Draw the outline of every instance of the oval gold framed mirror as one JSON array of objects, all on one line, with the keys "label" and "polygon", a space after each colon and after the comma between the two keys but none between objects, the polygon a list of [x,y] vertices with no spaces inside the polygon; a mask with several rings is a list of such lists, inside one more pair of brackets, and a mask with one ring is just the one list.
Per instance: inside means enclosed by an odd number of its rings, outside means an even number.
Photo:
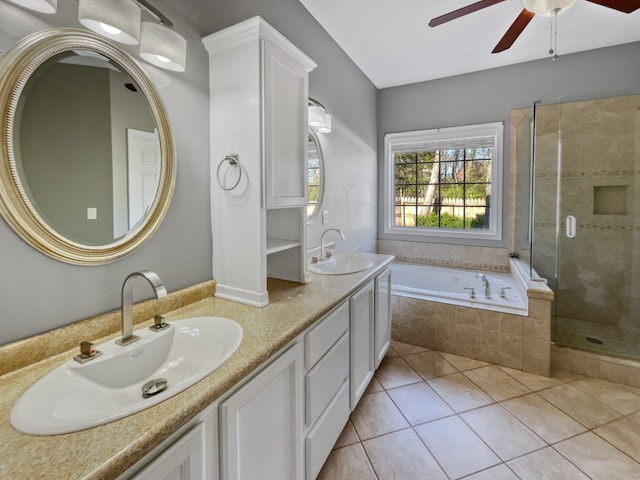
[{"label": "oval gold framed mirror", "polygon": [[310,128],[308,134],[307,164],[308,200],[307,209],[307,224],[311,223],[317,216],[321,209],[324,196],[325,172],[324,157],[321,145],[318,136],[314,130]]},{"label": "oval gold framed mirror", "polygon": [[3,113],[0,137],[0,212],[16,233],[37,250],[55,259],[76,265],[98,265],[113,261],[132,252],[150,238],[158,228],[167,211],[173,192],[175,177],[174,140],[165,109],[148,76],[130,56],[108,41],[88,31],[70,28],[45,30],[26,37],[0,58],[0,109]]}]

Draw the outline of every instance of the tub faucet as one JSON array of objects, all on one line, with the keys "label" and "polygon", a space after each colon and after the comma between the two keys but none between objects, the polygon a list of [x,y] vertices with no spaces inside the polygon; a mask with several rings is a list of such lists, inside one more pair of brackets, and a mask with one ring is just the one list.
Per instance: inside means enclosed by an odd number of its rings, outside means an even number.
[{"label": "tub faucet", "polygon": [[331,231],[337,232],[341,237],[344,241],[345,237],[341,230],[337,228],[329,228],[322,233],[320,241],[320,256],[319,261],[321,261],[325,260],[325,245],[324,238],[327,233]]},{"label": "tub faucet", "polygon": [[150,283],[154,290],[155,295],[157,299],[167,296],[166,289],[160,278],[156,273],[146,270],[132,273],[126,277],[122,287],[122,338],[116,341],[117,344],[124,346],[139,340],[139,336],[133,335],[133,327],[132,308],[133,300],[133,285],[136,278],[141,277],[145,279]]},{"label": "tub faucet", "polygon": [[483,282],[484,290],[484,294],[486,298],[490,298],[491,296],[491,288],[490,284],[485,275],[486,274],[478,273],[474,276],[479,279]]}]

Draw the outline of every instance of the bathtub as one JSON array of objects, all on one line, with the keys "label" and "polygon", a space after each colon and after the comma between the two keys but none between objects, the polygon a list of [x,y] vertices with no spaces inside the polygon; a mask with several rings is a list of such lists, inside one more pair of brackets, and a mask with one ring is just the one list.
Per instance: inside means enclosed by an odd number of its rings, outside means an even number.
[{"label": "bathtub", "polygon": [[[427,265],[403,263],[395,262],[392,267],[392,294],[417,299],[521,315],[527,316],[527,301],[526,290],[523,284],[517,277],[507,273],[500,273],[459,269]],[[478,273],[483,273],[490,284],[491,290],[491,298],[485,298],[483,282],[474,276]],[[471,291],[464,287],[474,288],[476,298],[472,298]]]}]

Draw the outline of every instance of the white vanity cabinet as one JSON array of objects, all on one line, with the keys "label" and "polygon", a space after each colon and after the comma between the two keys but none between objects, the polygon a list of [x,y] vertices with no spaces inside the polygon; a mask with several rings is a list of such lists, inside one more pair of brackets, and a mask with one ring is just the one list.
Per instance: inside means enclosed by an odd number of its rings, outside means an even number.
[{"label": "white vanity cabinet", "polygon": [[299,480],[303,474],[302,433],[302,351],[300,343],[296,343],[231,395],[220,403],[220,462],[221,480],[249,480],[262,479]]},{"label": "white vanity cabinet", "polygon": [[347,299],[316,324],[304,337],[306,374],[305,375],[305,479],[312,480],[316,478],[341,432],[348,420],[350,412],[349,395],[349,302]]},{"label": "white vanity cabinet", "polygon": [[350,401],[351,411],[355,408],[367,387],[374,374],[374,340],[375,306],[375,281],[372,280],[350,297]]},{"label": "white vanity cabinet", "polygon": [[150,453],[117,479],[121,480],[129,479],[136,480],[219,480],[218,445],[218,407],[216,402],[209,407],[177,432],[164,441]]},{"label": "white vanity cabinet", "polygon": [[267,276],[303,283],[308,281],[305,263],[306,248],[307,160],[308,127],[307,123],[308,73],[317,65],[260,17],[255,17],[202,39],[209,53],[210,75],[211,185],[211,201],[213,244],[213,275],[216,281],[216,296],[260,307],[268,305]]},{"label": "white vanity cabinet", "polygon": [[204,425],[200,423],[178,440],[158,457],[148,465],[138,474],[131,478],[138,480],[206,480],[204,456],[205,456]]},{"label": "white vanity cabinet", "polygon": [[391,314],[390,291],[391,268],[387,267],[298,336],[285,350],[260,367],[182,429],[162,444],[119,479],[156,480],[243,480],[266,479],[289,480],[312,480],[317,477],[337,440],[390,345]]},{"label": "white vanity cabinet", "polygon": [[384,358],[390,346],[391,338],[391,267],[388,267],[375,278],[375,315],[374,338],[374,353],[375,357],[374,366],[376,370]]}]

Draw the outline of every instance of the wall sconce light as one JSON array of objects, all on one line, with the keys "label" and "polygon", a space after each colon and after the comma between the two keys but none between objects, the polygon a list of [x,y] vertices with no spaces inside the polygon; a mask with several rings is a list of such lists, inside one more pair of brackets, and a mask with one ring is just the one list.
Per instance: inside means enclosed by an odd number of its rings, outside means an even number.
[{"label": "wall sconce light", "polygon": [[315,99],[309,98],[308,101],[308,122],[310,127],[321,133],[331,133],[331,115],[328,114],[325,107]]},{"label": "wall sconce light", "polygon": [[186,52],[187,44],[185,39],[173,30],[163,25],[150,22],[143,22],[141,26],[140,47],[140,54],[143,59],[150,63],[162,68],[178,72],[184,72],[186,63]]},{"label": "wall sconce light", "polygon": [[140,43],[140,31],[141,11],[137,4],[132,0],[79,0],[79,20],[82,25],[95,32],[112,40],[125,44],[132,45],[136,45]]},{"label": "wall sconce light", "polygon": [[[83,25],[97,33],[119,42],[127,44],[140,45],[140,55],[146,61],[161,68],[181,72],[185,70],[187,41],[173,29],[173,24],[169,19],[146,0],[79,0],[79,19]],[[141,7],[157,19],[161,23],[145,22],[141,23]]]},{"label": "wall sconce light", "polygon": [[51,14],[56,13],[57,9],[57,0],[8,0],[11,2],[19,5],[25,8],[43,13]]},{"label": "wall sconce light", "polygon": [[[79,20],[82,25],[100,35],[121,43],[131,45],[140,45],[140,55],[144,60],[161,68],[181,72],[185,71],[187,43],[183,37],[173,30],[173,23],[164,15],[146,0],[78,0],[79,6]],[[30,10],[51,14],[56,13],[58,0],[8,0]],[[142,12],[142,8],[160,22],[156,23],[146,21],[141,24]]]}]

